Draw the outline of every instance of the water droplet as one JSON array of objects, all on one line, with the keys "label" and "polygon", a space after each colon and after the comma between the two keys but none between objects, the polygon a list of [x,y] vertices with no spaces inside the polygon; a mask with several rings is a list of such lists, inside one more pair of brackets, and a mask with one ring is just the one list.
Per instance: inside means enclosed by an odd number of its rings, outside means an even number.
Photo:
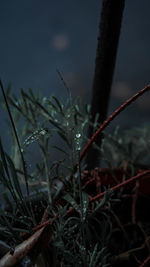
[{"label": "water droplet", "polygon": [[69,126],[69,122],[67,121],[66,121],[63,123],[64,127],[68,127]]},{"label": "water droplet", "polygon": [[43,103],[44,105],[47,101],[47,98],[45,97],[43,97]]},{"label": "water droplet", "polygon": [[122,138],[118,139],[118,143],[121,144],[122,144],[122,139],[120,139]]},{"label": "water droplet", "polygon": [[76,138],[80,138],[81,136],[80,132],[79,134],[78,132],[76,135]]},{"label": "water droplet", "polygon": [[31,143],[28,141],[26,141],[25,144],[28,145]]},{"label": "water droplet", "polygon": [[40,131],[41,136],[42,135],[45,135],[46,133],[46,131],[44,129]]},{"label": "water droplet", "polygon": [[75,179],[79,178],[78,177],[78,173],[75,173],[74,176]]},{"label": "water droplet", "polygon": [[66,114],[66,117],[67,119],[71,117],[71,115],[70,114]]},{"label": "water droplet", "polygon": [[17,101],[15,102],[16,106],[19,106],[19,102]]},{"label": "water droplet", "polygon": [[81,146],[82,140],[80,131],[79,133],[78,131],[75,135],[75,147],[76,151],[77,151],[81,150]]},{"label": "water droplet", "polygon": [[83,213],[86,213],[87,209],[85,208],[83,208]]}]

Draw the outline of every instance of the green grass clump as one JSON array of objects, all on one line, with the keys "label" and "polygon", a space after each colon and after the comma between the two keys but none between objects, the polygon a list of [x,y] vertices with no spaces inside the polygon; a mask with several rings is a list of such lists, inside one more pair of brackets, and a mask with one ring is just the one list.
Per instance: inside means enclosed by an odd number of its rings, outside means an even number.
[{"label": "green grass clump", "polygon": [[[92,210],[89,206],[88,194],[82,190],[82,181],[81,175],[86,166],[80,163],[79,155],[81,150],[87,139],[86,134],[87,128],[90,122],[90,109],[89,105],[82,105],[80,98],[72,99],[70,92],[65,103],[61,103],[54,95],[49,98],[41,97],[39,93],[34,94],[31,88],[28,93],[21,89],[21,95],[19,99],[15,95],[11,96],[8,89],[6,95],[3,89],[3,91],[6,107],[10,117],[10,134],[12,138],[12,143],[11,156],[5,152],[1,140],[0,143],[0,181],[3,188],[3,204],[4,208],[0,210],[1,215],[0,220],[0,239],[4,241],[7,245],[15,247],[23,241],[22,234],[32,235],[34,227],[41,223],[44,212],[48,207],[48,217],[53,218],[53,239],[49,245],[49,249],[53,266],[107,266],[107,247],[108,232],[107,233],[107,238],[101,236],[96,237],[96,233],[93,227],[93,223],[101,209],[98,203],[93,204]],[[28,162],[28,153],[32,153],[33,146],[40,155],[40,162]],[[98,226],[111,229],[109,218],[103,214]],[[54,149],[58,150],[61,155],[61,159],[57,161],[53,161],[53,153]],[[72,215],[67,218],[66,213],[69,207],[74,207],[75,211]],[[55,135],[60,137],[62,146],[54,145]],[[63,204],[56,204],[60,194]],[[43,254],[44,260],[48,264],[49,258]],[[30,164],[36,167],[30,172]],[[78,162],[78,167],[75,172],[74,166]],[[93,230],[95,233],[95,240],[93,237]],[[32,255],[29,259],[32,261]],[[102,232],[104,236],[104,228]]]},{"label": "green grass clump", "polygon": [[[120,134],[117,128],[112,135],[105,132],[103,142],[100,148],[93,142],[99,132],[126,106],[133,100],[131,99],[124,104],[99,127],[95,119],[94,127],[97,131],[89,141],[86,135],[88,127],[91,126],[90,117],[90,106],[82,104],[79,98],[73,99],[69,91],[67,101],[61,101],[54,96],[48,97],[41,97],[39,93],[34,94],[31,88],[27,94],[22,88],[20,98],[10,94],[10,89],[5,93],[1,83],[4,100],[2,104],[6,107],[10,120],[9,130],[12,141],[12,147],[10,155],[5,151],[0,138],[0,184],[3,198],[0,210],[0,240],[5,243],[0,245],[0,258],[2,247],[12,251],[15,246],[16,254],[20,245],[22,249],[18,262],[28,261],[34,265],[43,266],[74,266],[105,267],[110,266],[111,255],[110,250],[110,243],[113,233],[123,228],[117,220],[118,225],[114,224],[115,215],[112,208],[120,199],[121,194],[109,189],[109,184],[104,188],[104,192],[98,192],[93,189],[89,192],[85,186],[83,177],[86,172],[86,162],[81,161],[91,144],[98,149],[103,160],[110,170],[122,166],[127,162],[132,175],[136,175],[136,168],[148,165],[148,153],[150,144],[149,127],[140,128]],[[59,152],[60,160],[54,160],[53,155],[55,149]],[[93,177],[87,182],[99,183],[98,176]],[[31,156],[32,151],[36,151],[38,161]],[[36,246],[32,244],[31,248],[28,252],[29,243],[36,240]],[[0,262],[5,261],[7,266],[8,256],[6,255]],[[54,142],[60,139],[59,145]],[[103,196],[100,202],[98,196]]]}]

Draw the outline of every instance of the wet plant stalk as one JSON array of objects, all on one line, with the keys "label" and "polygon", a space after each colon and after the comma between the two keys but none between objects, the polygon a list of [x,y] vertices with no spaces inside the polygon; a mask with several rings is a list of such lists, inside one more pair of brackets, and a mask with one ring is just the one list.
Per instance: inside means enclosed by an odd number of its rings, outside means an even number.
[{"label": "wet plant stalk", "polygon": [[[74,163],[75,161],[74,156],[74,152],[73,154],[71,150],[71,155],[70,155],[72,167],[72,172],[74,172]],[[73,195],[75,199],[76,191],[76,181],[74,176],[72,182],[73,180]],[[73,149],[73,144],[72,146],[72,151]]]},{"label": "wet plant stalk", "polygon": [[47,182],[48,196],[49,202],[51,206],[52,203],[51,188],[51,182],[49,170],[48,165],[48,160],[47,155],[44,155],[44,159],[45,171]]},{"label": "wet plant stalk", "polygon": [[28,177],[26,164],[23,153],[21,147],[19,139],[15,125],[10,109],[8,103],[7,99],[2,82],[0,79],[0,85],[4,99],[5,103],[8,113],[11,123],[13,131],[14,131],[14,135],[16,140],[17,146],[18,144],[18,149],[21,157],[23,170],[25,182],[26,188],[27,196],[29,200],[30,210],[29,209],[27,205],[26,206],[26,201],[24,201],[24,203],[27,213],[32,217],[34,225],[36,225],[36,221],[35,220],[33,211],[30,199],[29,187],[28,182]]},{"label": "wet plant stalk", "polygon": [[0,84],[2,92],[6,106],[9,116],[12,126],[16,140],[18,147],[22,162],[23,169],[24,173],[26,188],[28,199],[29,197],[29,189],[28,182],[27,173],[26,164],[24,159],[23,152],[22,152],[18,136],[15,125],[10,109],[8,103],[5,93],[3,85],[1,81],[0,80]]},{"label": "wet plant stalk", "polygon": [[52,201],[51,186],[51,180],[49,167],[48,160],[48,143],[45,144],[44,140],[40,139],[42,140],[39,140],[39,144],[42,156],[43,156],[43,158],[45,169],[45,174],[47,182],[48,198],[50,206],[51,204],[52,206]]},{"label": "wet plant stalk", "polygon": [[81,173],[81,165],[79,160],[80,158],[80,153],[78,150],[78,163],[79,161],[78,168],[78,177],[79,191],[80,202],[81,212],[81,223],[83,220],[83,201],[82,188]]},{"label": "wet plant stalk", "polygon": [[79,190],[80,206],[80,215],[81,231],[81,243],[83,247],[83,263],[85,267],[87,266],[86,257],[86,245],[85,238],[84,223],[83,208],[84,208],[83,201],[82,183],[81,175],[81,171],[80,156],[80,150],[77,150],[78,164],[78,178]]}]

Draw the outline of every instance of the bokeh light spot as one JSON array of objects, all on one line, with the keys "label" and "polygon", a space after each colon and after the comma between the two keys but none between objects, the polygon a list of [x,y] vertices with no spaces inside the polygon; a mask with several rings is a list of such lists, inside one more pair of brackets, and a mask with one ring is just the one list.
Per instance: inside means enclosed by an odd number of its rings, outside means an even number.
[{"label": "bokeh light spot", "polygon": [[51,42],[52,47],[59,52],[61,52],[67,49],[70,43],[70,40],[68,35],[64,33],[60,33],[56,34],[52,37]]}]

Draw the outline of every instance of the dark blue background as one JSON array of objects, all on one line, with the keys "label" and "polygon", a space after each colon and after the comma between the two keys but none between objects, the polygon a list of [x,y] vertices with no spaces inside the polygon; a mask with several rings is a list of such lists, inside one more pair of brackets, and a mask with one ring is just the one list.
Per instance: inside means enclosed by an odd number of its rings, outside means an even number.
[{"label": "dark blue background", "polygon": [[[80,95],[84,102],[90,102],[92,84],[95,60],[97,42],[98,26],[102,0],[96,0],[92,1],[90,0],[26,0],[0,0],[0,75],[5,87],[11,82],[12,86],[12,91],[19,95],[20,87],[25,90],[39,88],[42,93],[47,96],[53,94],[64,97],[65,90],[56,71],[57,67],[62,73],[64,78],[71,90],[74,96]],[[116,66],[109,110],[109,114],[127,98],[150,82],[150,18],[149,14],[150,8],[150,0],[126,0],[119,46]],[[111,126],[119,124],[123,127],[139,126],[143,123],[149,122],[150,100],[150,93],[147,94],[122,113]],[[4,127],[2,121],[5,115],[1,110],[1,135],[3,135]]]}]

